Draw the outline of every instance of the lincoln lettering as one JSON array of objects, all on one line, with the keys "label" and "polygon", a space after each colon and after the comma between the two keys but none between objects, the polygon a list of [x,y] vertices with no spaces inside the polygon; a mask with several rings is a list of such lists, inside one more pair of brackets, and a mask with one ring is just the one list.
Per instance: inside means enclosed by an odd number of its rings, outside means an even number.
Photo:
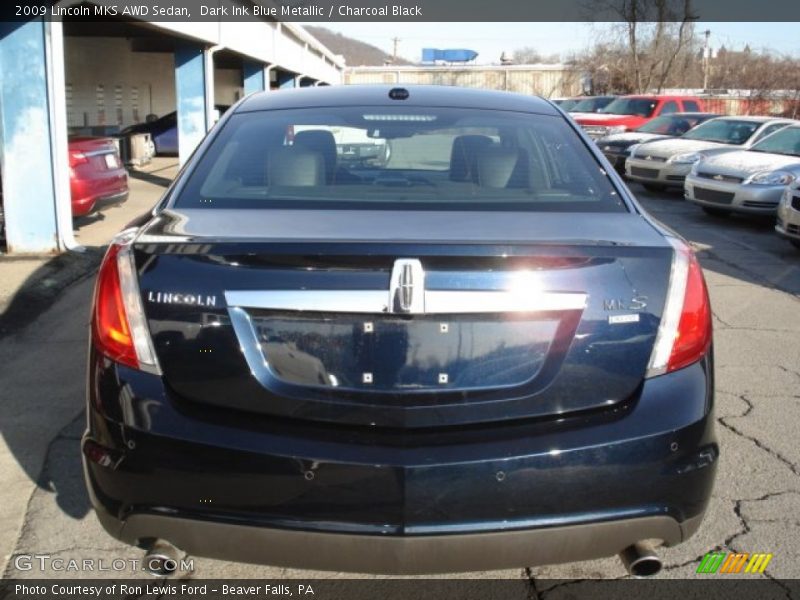
[{"label": "lincoln lettering", "polygon": [[208,307],[216,307],[216,296],[212,295],[202,295],[173,293],[157,292],[149,291],[147,297],[148,302],[164,304],[177,304],[193,306]]}]

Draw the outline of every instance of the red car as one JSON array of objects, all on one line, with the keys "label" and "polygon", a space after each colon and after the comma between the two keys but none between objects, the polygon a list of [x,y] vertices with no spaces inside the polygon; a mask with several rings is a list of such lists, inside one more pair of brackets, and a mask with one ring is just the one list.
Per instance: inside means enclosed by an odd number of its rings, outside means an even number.
[{"label": "red car", "polygon": [[588,135],[594,139],[608,135],[634,130],[656,117],[662,115],[680,112],[702,112],[704,107],[701,101],[695,97],[683,96],[649,95],[630,95],[618,97],[595,114],[578,115],[574,116],[575,121],[581,126]]},{"label": "red car", "polygon": [[69,142],[69,154],[71,198],[73,217],[82,216],[108,205],[124,202],[129,194],[127,173],[122,164],[117,147],[112,139],[99,137],[70,137]]}]

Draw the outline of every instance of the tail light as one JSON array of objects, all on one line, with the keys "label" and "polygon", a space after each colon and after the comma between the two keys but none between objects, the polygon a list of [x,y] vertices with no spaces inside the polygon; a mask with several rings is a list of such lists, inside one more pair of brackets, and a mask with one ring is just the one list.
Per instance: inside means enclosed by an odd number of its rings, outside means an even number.
[{"label": "tail light", "polygon": [[651,377],[683,368],[699,360],[707,353],[712,341],[712,324],[710,303],[705,282],[699,262],[690,248],[682,241],[672,240],[675,249],[668,293],[658,333],[646,376]]},{"label": "tail light", "polygon": [[69,166],[74,167],[78,165],[88,163],[88,159],[84,153],[77,151],[69,151]]},{"label": "tail light", "polygon": [[92,318],[92,334],[94,343],[97,350],[112,360],[133,368],[158,373],[159,370],[145,318],[138,287],[131,246],[134,232],[125,232],[113,240],[106,254],[99,270],[95,292],[94,307]]}]

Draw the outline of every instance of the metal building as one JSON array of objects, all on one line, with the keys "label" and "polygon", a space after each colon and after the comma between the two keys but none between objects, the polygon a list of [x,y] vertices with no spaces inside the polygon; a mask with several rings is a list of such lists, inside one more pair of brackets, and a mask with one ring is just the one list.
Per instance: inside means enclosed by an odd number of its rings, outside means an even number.
[{"label": "metal building", "polygon": [[388,83],[449,85],[501,90],[548,97],[576,96],[581,93],[580,72],[569,66],[561,64],[523,65],[454,65],[391,66],[371,67],[350,67],[345,74],[346,82],[351,84]]},{"label": "metal building", "polygon": [[161,115],[177,110],[180,163],[185,161],[213,123],[214,104],[231,104],[242,95],[258,90],[342,82],[345,62],[298,25],[273,21],[227,22],[162,22],[154,23],[115,21],[87,23],[67,18],[62,22],[39,19],[18,23],[0,23],[0,171],[7,251],[11,253],[57,252],[75,246],[69,193],[68,132],[71,127],[122,127],[144,120],[147,114]]}]

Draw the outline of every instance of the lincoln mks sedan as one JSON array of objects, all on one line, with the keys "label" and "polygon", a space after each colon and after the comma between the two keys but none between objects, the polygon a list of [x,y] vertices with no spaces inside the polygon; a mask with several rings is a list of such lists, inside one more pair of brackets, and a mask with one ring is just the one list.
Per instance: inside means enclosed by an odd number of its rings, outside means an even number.
[{"label": "lincoln mks sedan", "polygon": [[[544,99],[496,92],[436,87],[341,86],[249,95],[229,110],[199,147],[155,209],[112,241],[97,277],[88,368],[88,426],[82,444],[87,486],[96,514],[109,534],[144,550],[148,569],[167,572],[181,553],[300,568],[396,574],[466,571],[528,566],[619,555],[632,575],[651,575],[659,571],[658,545],[676,546],[697,531],[709,501],[719,452],[714,432],[711,311],[702,271],[689,245],[644,213],[600,151],[563,111]],[[376,144],[377,152],[346,153],[337,139]]]}]

